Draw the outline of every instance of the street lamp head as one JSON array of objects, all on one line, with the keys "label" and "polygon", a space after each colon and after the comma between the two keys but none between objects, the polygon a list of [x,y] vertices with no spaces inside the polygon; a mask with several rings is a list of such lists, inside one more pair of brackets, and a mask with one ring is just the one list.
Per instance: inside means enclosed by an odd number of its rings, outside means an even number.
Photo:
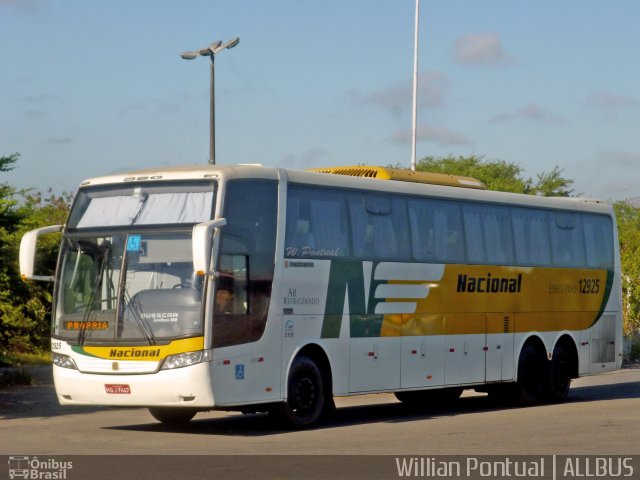
[{"label": "street lamp head", "polygon": [[214,49],[212,43],[212,50],[215,55],[223,50],[232,48],[236,46],[239,42],[239,37],[235,38],[230,40],[224,44],[221,43],[223,42],[219,42],[217,46]]},{"label": "street lamp head", "polygon": [[180,54],[181,58],[188,60],[190,60],[194,59],[198,56],[198,52],[190,51],[185,51],[187,52],[183,52]]},{"label": "street lamp head", "polygon": [[211,67],[210,98],[211,98],[210,105],[210,149],[209,164],[215,164],[215,116],[214,93],[214,63],[215,55],[223,50],[232,48],[238,45],[240,38],[236,37],[223,44],[223,42],[218,40],[211,43],[208,47],[202,48],[196,51],[187,51],[180,54],[183,59],[192,60],[199,56],[206,56],[210,58]]},{"label": "street lamp head", "polygon": [[237,37],[236,38],[229,40],[226,44],[224,48],[229,49],[230,49],[238,45],[240,39],[241,38]]}]

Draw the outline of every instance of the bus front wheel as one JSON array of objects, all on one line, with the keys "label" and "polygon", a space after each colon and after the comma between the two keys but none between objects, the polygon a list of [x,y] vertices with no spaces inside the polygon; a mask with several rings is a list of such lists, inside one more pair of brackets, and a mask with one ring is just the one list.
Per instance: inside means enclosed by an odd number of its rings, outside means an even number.
[{"label": "bus front wheel", "polygon": [[270,414],[290,427],[299,428],[308,426],[316,422],[320,417],[325,406],[324,389],[320,370],[312,359],[304,356],[297,358],[292,365],[289,375],[287,391],[287,401],[272,408]]},{"label": "bus front wheel", "polygon": [[150,414],[157,420],[164,424],[174,426],[187,424],[196,414],[198,412],[194,409],[187,408],[155,407],[150,407],[149,410]]}]

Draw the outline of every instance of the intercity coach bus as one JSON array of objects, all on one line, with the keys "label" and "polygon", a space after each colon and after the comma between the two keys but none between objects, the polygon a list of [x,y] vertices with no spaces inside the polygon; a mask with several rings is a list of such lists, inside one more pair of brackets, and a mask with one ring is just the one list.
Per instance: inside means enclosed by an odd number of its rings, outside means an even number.
[{"label": "intercity coach bus", "polygon": [[419,406],[456,398],[467,388],[528,404],[565,399],[572,378],[618,369],[622,359],[620,264],[615,219],[610,204],[581,198],[549,198],[483,190],[482,183],[469,178],[368,167],[296,171],[252,165],[224,166],[206,165],[152,169],[90,179],[80,185],[66,225],[37,229],[24,235],[19,256],[23,278],[54,280],[33,272],[37,237],[47,232],[63,232],[55,278],[51,344],[56,395],[62,405],[144,406],[162,423],[189,422],[197,412],[215,409],[269,413],[295,428],[310,425],[335,406],[333,397],[374,392],[394,392],[399,400]]}]

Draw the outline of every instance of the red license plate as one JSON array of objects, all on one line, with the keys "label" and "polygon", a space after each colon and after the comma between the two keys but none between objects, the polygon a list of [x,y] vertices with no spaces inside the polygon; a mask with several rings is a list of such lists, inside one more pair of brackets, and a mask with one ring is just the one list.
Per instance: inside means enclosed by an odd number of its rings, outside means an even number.
[{"label": "red license plate", "polygon": [[129,385],[125,384],[105,384],[105,389],[107,394],[131,394],[131,390]]}]

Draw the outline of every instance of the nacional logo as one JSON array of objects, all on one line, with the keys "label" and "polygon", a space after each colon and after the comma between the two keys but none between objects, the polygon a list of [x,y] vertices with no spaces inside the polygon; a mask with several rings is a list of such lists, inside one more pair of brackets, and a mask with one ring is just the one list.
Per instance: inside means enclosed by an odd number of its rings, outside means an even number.
[{"label": "nacional logo", "polygon": [[144,357],[156,358],[160,356],[160,349],[139,349],[133,348],[127,349],[123,349],[111,348],[109,355],[110,358],[146,358]]},{"label": "nacional logo", "polygon": [[518,274],[517,277],[494,277],[489,273],[484,277],[474,277],[463,274],[458,274],[457,292],[462,293],[520,293],[522,284],[522,274]]}]

